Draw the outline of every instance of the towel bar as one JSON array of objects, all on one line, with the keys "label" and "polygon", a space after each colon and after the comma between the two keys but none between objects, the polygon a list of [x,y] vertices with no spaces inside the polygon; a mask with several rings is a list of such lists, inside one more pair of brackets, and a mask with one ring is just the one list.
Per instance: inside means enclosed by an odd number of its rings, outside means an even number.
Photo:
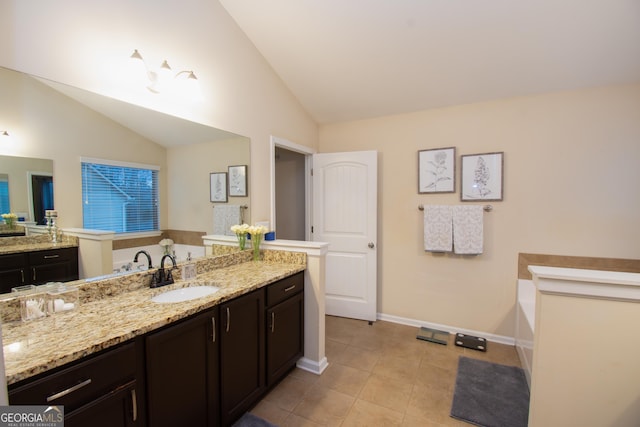
[{"label": "towel bar", "polygon": [[[482,207],[485,212],[489,212],[492,211],[493,208],[492,205],[486,205]],[[424,205],[420,204],[419,206],[418,204],[418,209],[421,211],[425,210],[424,209]]]}]

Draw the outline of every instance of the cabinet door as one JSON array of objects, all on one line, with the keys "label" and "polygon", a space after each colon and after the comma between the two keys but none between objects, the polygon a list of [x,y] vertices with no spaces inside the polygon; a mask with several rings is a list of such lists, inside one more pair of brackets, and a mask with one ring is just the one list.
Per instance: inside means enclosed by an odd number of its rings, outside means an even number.
[{"label": "cabinet door", "polygon": [[27,265],[27,261],[24,254],[6,254],[0,256],[0,293],[6,293],[11,291],[11,288],[24,285],[28,283],[28,274],[26,273]]},{"label": "cabinet door", "polygon": [[267,356],[267,386],[272,386],[291,370],[304,352],[304,293],[299,293],[266,311],[267,312],[266,352]]},{"label": "cabinet door", "polygon": [[264,341],[264,290],[260,289],[220,305],[221,328],[220,333],[221,393],[221,408],[222,426],[230,425],[255,403],[265,389],[264,368],[265,364]]},{"label": "cabinet door", "polygon": [[217,309],[212,309],[205,313],[149,335],[146,340],[147,392],[148,423],[150,427],[165,426],[169,427],[182,426],[211,426],[217,424],[218,381],[217,336]]},{"label": "cabinet door", "polygon": [[135,385],[134,381],[93,402],[82,407],[71,413],[65,414],[64,427],[84,427],[88,426],[97,427],[130,427],[137,426],[139,418],[138,407]]}]

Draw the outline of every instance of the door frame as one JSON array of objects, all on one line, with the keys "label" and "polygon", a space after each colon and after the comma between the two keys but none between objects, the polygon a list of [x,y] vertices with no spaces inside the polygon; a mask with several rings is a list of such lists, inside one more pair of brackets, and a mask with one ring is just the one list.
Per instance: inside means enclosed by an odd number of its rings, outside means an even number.
[{"label": "door frame", "polygon": [[271,135],[270,140],[270,197],[271,201],[270,214],[270,226],[275,229],[276,219],[276,200],[275,167],[275,152],[277,147],[283,148],[295,152],[305,155],[305,241],[312,241],[311,230],[313,201],[312,192],[312,182],[311,178],[312,162],[312,155],[316,153],[316,150],[290,141],[282,138]]}]

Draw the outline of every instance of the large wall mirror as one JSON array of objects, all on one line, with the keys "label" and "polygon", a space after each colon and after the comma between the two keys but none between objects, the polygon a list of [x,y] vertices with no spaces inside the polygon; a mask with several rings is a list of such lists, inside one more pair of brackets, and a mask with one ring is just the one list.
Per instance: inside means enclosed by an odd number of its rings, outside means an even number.
[{"label": "large wall mirror", "polygon": [[[9,131],[11,141],[7,143],[0,139],[0,155],[11,165],[18,158],[39,159],[50,164],[50,174],[53,181],[55,208],[59,212],[61,228],[83,228],[80,159],[86,157],[117,161],[158,165],[160,169],[160,202],[161,228],[209,234],[213,231],[213,205],[210,200],[209,177],[212,172],[227,172],[229,166],[247,165],[250,174],[250,140],[246,137],[65,85],[0,67],[0,86],[3,94],[0,98],[0,129]],[[30,198],[26,184],[14,192],[12,173],[0,164],[0,178],[7,174],[10,190],[10,207],[12,211],[27,212],[31,220],[37,220],[37,215],[29,204],[15,201],[19,196],[23,201]],[[246,197],[230,198],[228,203],[250,206],[250,194]],[[48,172],[43,165],[29,167],[35,172]],[[250,209],[245,212],[245,221],[250,221]]]}]

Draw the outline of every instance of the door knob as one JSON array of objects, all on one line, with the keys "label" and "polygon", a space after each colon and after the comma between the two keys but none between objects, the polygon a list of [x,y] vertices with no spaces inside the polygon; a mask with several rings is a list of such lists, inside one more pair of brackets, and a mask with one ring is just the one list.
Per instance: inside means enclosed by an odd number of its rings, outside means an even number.
[{"label": "door knob", "polygon": [[369,242],[368,245],[369,248],[373,249],[375,246],[376,245],[372,242]]}]

